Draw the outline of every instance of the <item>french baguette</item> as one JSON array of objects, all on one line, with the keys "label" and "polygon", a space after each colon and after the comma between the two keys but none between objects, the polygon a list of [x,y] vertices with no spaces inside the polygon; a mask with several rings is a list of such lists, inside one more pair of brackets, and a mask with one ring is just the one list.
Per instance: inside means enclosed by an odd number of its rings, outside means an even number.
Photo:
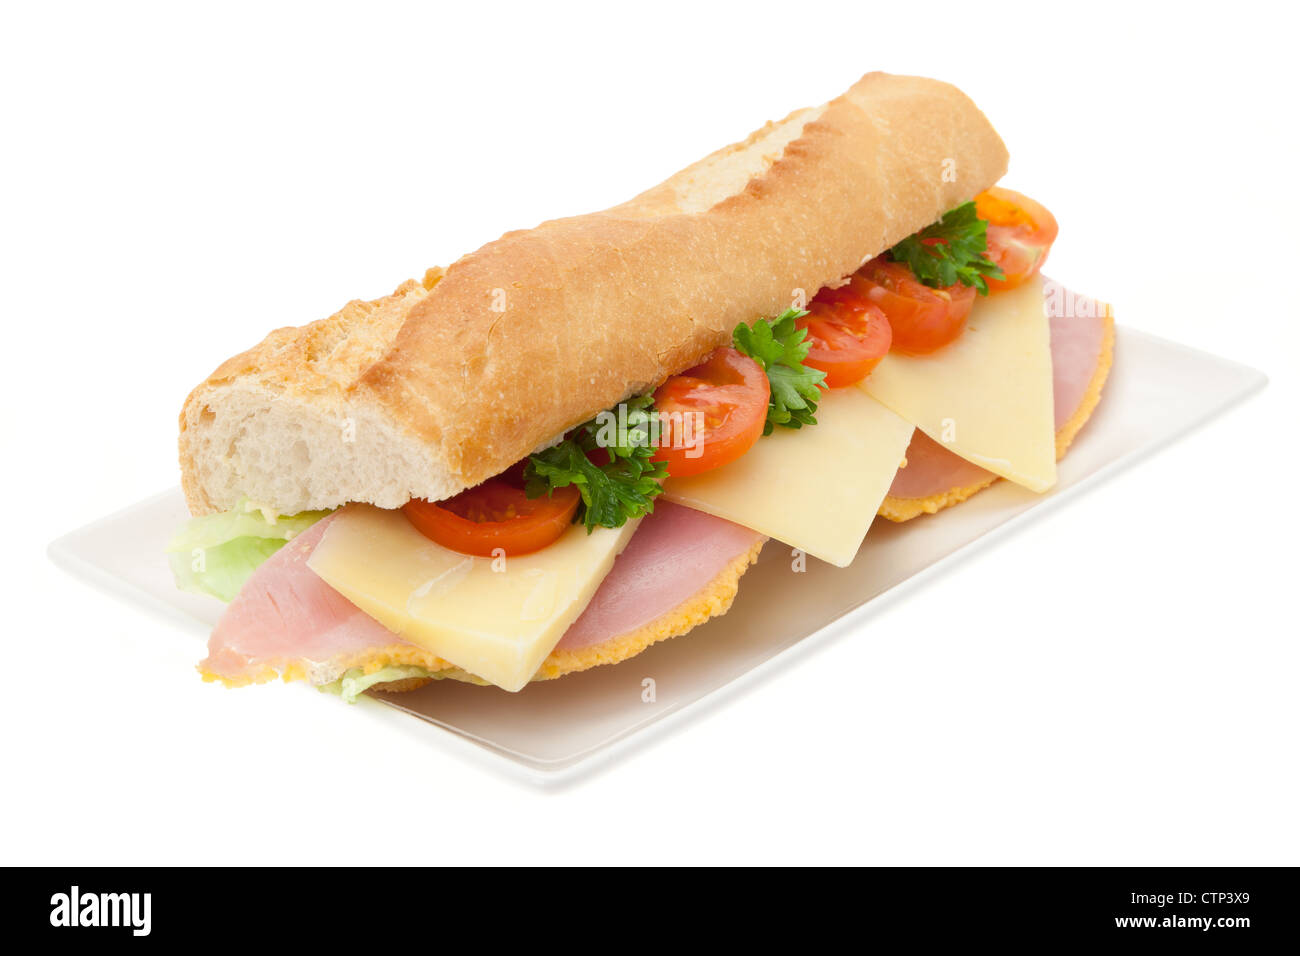
[{"label": "french baguette", "polygon": [[194,514],[229,509],[242,495],[285,514],[361,501],[392,509],[415,497],[441,500],[486,479],[606,408],[653,388],[727,342],[735,325],[780,313],[797,297],[838,281],[868,259],[996,182],[1006,170],[1006,148],[981,112],[957,89],[936,80],[871,73],[829,104],[801,110],[702,160],[619,207],[513,232],[377,301],[352,303],[326,320],[272,332],[262,343],[224,363],[188,397],[180,418],[180,456],[185,493]]}]

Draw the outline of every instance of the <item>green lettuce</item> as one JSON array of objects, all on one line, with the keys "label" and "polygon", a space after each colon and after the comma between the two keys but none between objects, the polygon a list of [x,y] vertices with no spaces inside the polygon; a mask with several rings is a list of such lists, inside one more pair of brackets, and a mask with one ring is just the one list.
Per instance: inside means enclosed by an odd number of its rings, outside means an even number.
[{"label": "green lettuce", "polygon": [[355,703],[358,696],[375,684],[418,677],[430,677],[437,676],[421,666],[390,666],[369,674],[364,674],[361,668],[351,668],[335,681],[318,686],[319,690],[340,695],[349,704]]},{"label": "green lettuce", "polygon": [[303,512],[292,516],[273,516],[242,499],[231,511],[193,518],[176,533],[165,549],[178,588],[188,592],[214,596],[226,602],[231,601],[258,567],[287,542],[327,515],[328,511]]}]

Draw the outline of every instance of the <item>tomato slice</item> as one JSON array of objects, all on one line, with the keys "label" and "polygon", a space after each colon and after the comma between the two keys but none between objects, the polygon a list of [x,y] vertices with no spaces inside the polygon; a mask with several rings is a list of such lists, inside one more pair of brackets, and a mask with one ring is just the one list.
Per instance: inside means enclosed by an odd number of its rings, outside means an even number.
[{"label": "tomato slice", "polygon": [[1058,235],[1059,227],[1053,215],[1043,205],[1017,192],[997,186],[975,196],[977,216],[987,221],[988,256],[1005,274],[1004,280],[987,279],[990,292],[1013,289],[1041,270],[1052,244]]},{"label": "tomato slice", "polygon": [[860,288],[867,299],[882,310],[892,330],[892,349],[909,354],[928,354],[952,342],[960,335],[974,302],[976,289],[959,283],[945,288],[930,288],[919,281],[905,264],[878,257],[865,264],[851,282]]},{"label": "tomato slice", "polygon": [[552,490],[550,495],[529,499],[513,472],[507,472],[446,500],[435,502],[414,498],[402,508],[414,527],[427,537],[446,548],[470,555],[492,557],[495,550],[500,548],[508,557],[536,552],[558,539],[570,525],[581,499],[578,489],[572,486]]},{"label": "tomato slice", "polygon": [[862,285],[850,283],[835,289],[823,288],[809,304],[808,313],[796,321],[796,326],[807,330],[806,340],[811,344],[804,365],[826,372],[825,385],[835,388],[851,385],[866,377],[890,349],[892,338],[890,323],[881,309],[867,298]]},{"label": "tomato slice", "polygon": [[714,351],[699,365],[667,380],[654,394],[655,406],[660,416],[660,438],[655,460],[665,461],[670,477],[683,477],[714,469],[735,460],[748,451],[763,433],[769,400],[769,386],[765,372],[757,362],[735,349],[723,347]]}]

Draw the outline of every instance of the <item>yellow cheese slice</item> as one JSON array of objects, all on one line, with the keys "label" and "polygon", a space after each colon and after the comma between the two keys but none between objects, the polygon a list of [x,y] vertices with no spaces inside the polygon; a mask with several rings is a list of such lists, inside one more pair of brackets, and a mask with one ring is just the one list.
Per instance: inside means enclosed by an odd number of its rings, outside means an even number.
[{"label": "yellow cheese slice", "polygon": [[666,481],[663,493],[669,500],[741,524],[842,568],[852,562],[897,472],[913,432],[913,426],[859,390],[851,387],[831,390],[825,393],[816,413],[817,425],[796,430],[777,428],[773,434],[762,438],[741,458],[712,472]]},{"label": "yellow cheese slice", "polygon": [[580,615],[639,523],[632,520],[619,529],[599,528],[589,535],[581,524],[571,527],[555,542],[535,554],[498,559],[470,556],[448,550],[420,534],[400,511],[388,511],[364,505],[351,505],[334,518],[307,563],[324,581],[390,630],[462,669],[510,692],[525,686],[571,624]]},{"label": "yellow cheese slice", "polygon": [[956,454],[1000,476],[1036,492],[1044,492],[1056,482],[1055,432],[1050,331],[1041,277],[1035,277],[1017,289],[977,298],[962,336],[931,355],[913,356],[890,352],[859,387]]}]

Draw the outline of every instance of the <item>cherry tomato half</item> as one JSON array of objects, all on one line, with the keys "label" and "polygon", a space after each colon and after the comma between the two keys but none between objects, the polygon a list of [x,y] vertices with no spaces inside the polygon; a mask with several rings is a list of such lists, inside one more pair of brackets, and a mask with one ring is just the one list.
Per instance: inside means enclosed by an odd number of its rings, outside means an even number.
[{"label": "cherry tomato half", "polygon": [[1056,220],[1044,206],[1021,194],[1008,189],[994,187],[975,197],[977,215],[987,221],[988,256],[1006,274],[1003,280],[987,279],[990,293],[1015,288],[1040,271],[1059,230]]},{"label": "cherry tomato half", "polygon": [[581,499],[578,489],[573,486],[555,489],[549,495],[531,499],[526,496],[521,483],[507,474],[494,477],[449,499],[437,502],[414,498],[403,506],[404,513],[417,530],[440,545],[465,554],[489,557],[500,547],[508,557],[532,553],[555,541],[569,527]]},{"label": "cherry tomato half", "polygon": [[804,365],[826,372],[825,385],[835,388],[851,385],[866,377],[890,349],[892,338],[891,326],[883,311],[868,299],[862,283],[851,282],[836,289],[823,288],[809,304],[807,314],[796,321],[796,326],[807,330],[806,340],[811,344]]},{"label": "cherry tomato half", "polygon": [[909,266],[879,257],[865,264],[854,277],[868,300],[882,310],[892,330],[892,349],[909,354],[928,354],[955,340],[961,333],[974,302],[976,289],[959,283],[943,288],[931,288],[917,281]]},{"label": "cherry tomato half", "polygon": [[666,462],[670,477],[683,477],[714,469],[735,460],[748,451],[763,433],[769,401],[769,386],[765,372],[757,362],[735,349],[723,347],[714,351],[699,365],[667,380],[654,394],[655,406],[661,417],[659,447],[654,459]]}]

